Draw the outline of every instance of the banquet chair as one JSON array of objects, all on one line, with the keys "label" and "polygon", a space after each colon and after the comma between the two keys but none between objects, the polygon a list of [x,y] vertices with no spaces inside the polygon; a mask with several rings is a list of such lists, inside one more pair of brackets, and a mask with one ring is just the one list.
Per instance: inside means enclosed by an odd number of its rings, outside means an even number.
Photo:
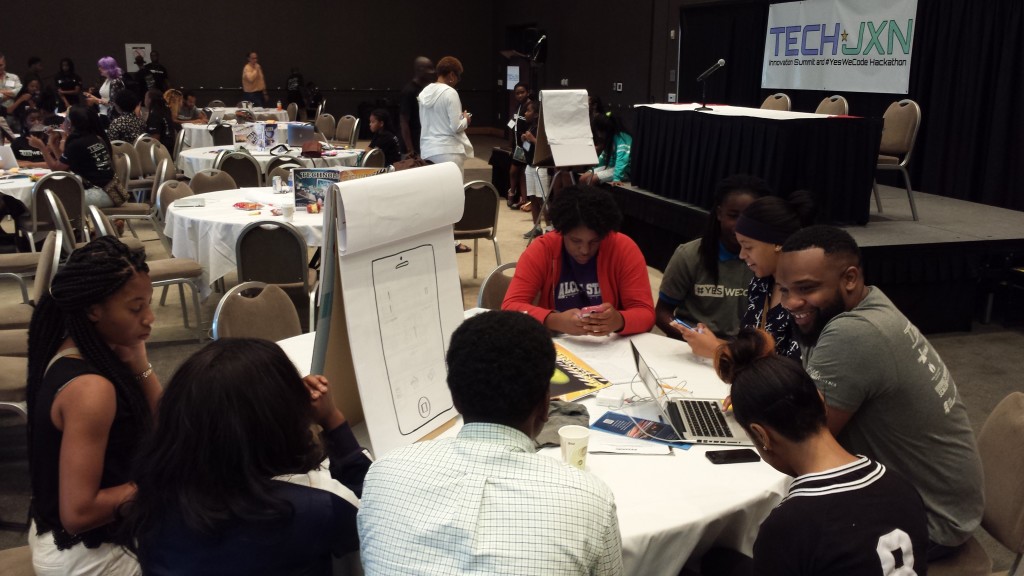
[{"label": "banquet chair", "polygon": [[[1020,488],[1024,472],[1024,392],[1013,392],[1002,400],[987,418],[977,438],[978,451],[983,469],[985,503],[981,526],[996,540],[1017,555],[1009,571],[1000,573],[1015,576],[1024,575],[1024,493]],[[955,556],[928,563],[929,576],[957,576],[990,575],[992,568],[991,559],[976,539],[972,537],[957,552]]]},{"label": "banquet chair", "polygon": [[290,297],[278,285],[255,281],[249,281],[235,286],[222,297],[216,308],[213,321],[212,334],[214,340],[227,337],[236,338],[257,338],[272,341],[278,341],[301,334],[302,330],[298,313]]},{"label": "banquet chair", "polygon": [[484,280],[481,284],[478,296],[477,307],[492,310],[500,310],[504,298],[515,272],[517,262],[511,262],[496,267]]},{"label": "banquet chair", "polygon": [[64,256],[70,256],[73,251],[86,245],[89,242],[85,241],[79,242],[75,240],[75,230],[69,217],[65,206],[60,198],[51,190],[44,190],[44,200],[57,229],[62,233],[64,240],[62,243],[63,252]]},{"label": "banquet chair", "polygon": [[847,100],[841,95],[833,95],[823,99],[816,108],[815,113],[820,114],[824,114],[836,116],[837,115],[843,116],[848,114],[849,110]]},{"label": "banquet chair", "polygon": [[385,167],[385,157],[383,151],[378,148],[374,148],[367,151],[363,156],[360,162],[360,167],[372,167],[381,168]]},{"label": "banquet chair", "polygon": [[334,140],[351,148],[355,148],[358,136],[359,119],[351,115],[345,115],[340,118],[337,123],[337,127],[335,131]]},{"label": "banquet chair", "polygon": [[[912,214],[913,220],[919,220],[909,175],[907,169],[916,140],[921,121],[921,111],[919,106],[914,100],[904,99],[891,104],[883,115],[883,127],[876,170],[885,171],[898,170],[902,175]],[[872,186],[878,212],[882,214],[882,207],[876,181]]]},{"label": "banquet chair", "polygon": [[760,107],[762,109],[782,111],[791,111],[791,101],[788,95],[780,92],[768,96],[763,102]]},{"label": "banquet chair", "polygon": [[214,146],[229,146],[234,144],[234,133],[231,125],[229,124],[220,123],[210,128],[212,141]]},{"label": "banquet chair", "polygon": [[173,243],[164,233],[164,227],[167,207],[176,199],[193,195],[188,184],[175,180],[168,180],[157,189],[157,206],[156,213],[160,221],[156,227],[157,233],[168,254],[168,258],[148,261],[151,284],[154,288],[163,287],[159,304],[165,306],[167,287],[177,284],[184,326],[190,328],[183,286],[188,285],[191,290],[195,315],[197,339],[201,342],[203,338],[202,327],[202,314],[199,298],[203,270],[198,262],[190,258],[173,257]]},{"label": "banquet chair", "polygon": [[141,164],[141,171],[144,177],[152,178],[156,171],[156,166],[152,151],[153,147],[159,146],[163,146],[159,141],[145,134],[137,137],[135,144],[138,159]]},{"label": "banquet chair", "polygon": [[306,241],[294,226],[286,222],[265,220],[251,223],[242,230],[236,242],[236,257],[237,277],[239,282],[258,281],[277,285],[287,292],[292,299],[303,320],[308,319],[308,324],[304,322],[303,331],[314,325],[314,298],[316,286],[316,271],[308,267],[308,249]]},{"label": "banquet chair", "polygon": [[142,166],[135,148],[133,144],[117,140],[111,141],[112,152],[115,154],[119,152],[124,154],[129,158],[131,171],[128,179],[125,184],[128,190],[134,190],[147,189],[151,187],[153,182],[153,178],[144,177],[142,170]]},{"label": "banquet chair", "polygon": [[[168,158],[159,165],[154,176],[153,186],[146,193],[140,202],[126,202],[118,206],[103,208],[104,214],[112,218],[125,220],[132,235],[138,240],[139,237],[133,226],[133,220],[145,220],[155,227],[155,222],[152,216],[153,209],[152,200],[152,193],[159,184],[167,178],[167,173],[173,169]],[[122,175],[122,182],[125,175],[130,173],[130,158],[118,151],[114,156],[115,173]]]},{"label": "banquet chair", "polygon": [[287,163],[285,164],[279,164],[272,169],[267,175],[267,182],[272,181],[274,176],[281,176],[282,182],[287,183],[290,174],[292,170],[305,168],[301,164],[295,163]]},{"label": "banquet chair", "polygon": [[31,208],[22,218],[31,218],[32,222],[25,222],[24,229],[27,234],[30,246],[35,243],[34,234],[41,225],[43,230],[56,229],[56,224],[53,220],[48,210],[43,191],[50,190],[61,200],[70,217],[71,225],[71,232],[80,235],[81,239],[88,241],[88,231],[85,218],[85,209],[84,190],[80,177],[69,172],[51,172],[39,180],[33,188]]},{"label": "banquet chair", "polygon": [[195,174],[190,182],[190,188],[196,194],[200,194],[217,191],[235,189],[239,188],[234,179],[229,173],[216,169],[206,169]]},{"label": "banquet chair", "polygon": [[[271,185],[272,180],[271,173],[278,167],[287,164],[300,164],[299,157],[288,155],[282,155],[280,156],[276,156],[271,159],[266,168],[264,181],[267,186]],[[287,183],[287,177],[282,179]]]},{"label": "banquet chair", "polygon": [[298,105],[294,102],[289,103],[286,109],[288,116],[288,120],[293,122],[297,120],[298,114]]},{"label": "banquet chair", "polygon": [[28,301],[29,297],[26,279],[33,277],[39,260],[39,253],[35,252],[16,252],[0,254],[0,279],[7,278],[15,280],[19,285],[23,301]]},{"label": "banquet chair", "polygon": [[221,108],[225,107],[225,105],[224,101],[218,99],[214,99],[209,102],[207,106],[209,108]]},{"label": "banquet chair", "polygon": [[187,148],[185,141],[186,130],[183,128],[178,131],[176,136],[172,152],[172,160],[176,162],[181,152]]},{"label": "banquet chair", "polygon": [[214,169],[224,171],[230,175],[239,188],[258,187],[262,185],[262,168],[252,155],[246,152],[236,151],[229,151],[223,154],[219,154],[214,163]]},{"label": "banquet chair", "polygon": [[472,239],[474,243],[474,254],[473,277],[477,278],[478,259],[479,255],[478,244],[479,238],[488,239],[493,243],[497,265],[501,266],[500,251],[496,237],[500,205],[500,197],[498,191],[491,183],[481,180],[477,180],[464,184],[465,199],[464,210],[462,218],[454,224],[454,240],[467,240]]},{"label": "banquet chair", "polygon": [[184,179],[186,178],[182,172],[178,169],[174,159],[168,149],[162,145],[156,145],[151,148],[152,161],[155,167],[156,167],[155,172],[159,172],[161,161],[166,160],[168,161],[172,177],[179,179]]},{"label": "banquet chair", "polygon": [[145,247],[140,239],[133,237],[122,238],[118,236],[116,228],[108,217],[101,209],[96,206],[89,206],[88,212],[94,232],[94,237],[107,236],[111,236],[116,237],[130,249],[134,252],[145,254]]},{"label": "banquet chair", "polygon": [[62,251],[62,246],[64,237],[62,231],[56,230],[48,233],[39,254],[40,258],[36,268],[31,298],[21,302],[6,304],[0,304],[0,330],[28,329],[35,306],[49,289],[52,279],[58,268]]},{"label": "banquet chair", "polygon": [[328,140],[332,140],[335,138],[336,128],[335,118],[329,112],[318,116],[315,123],[315,127],[316,131],[324,135]]}]

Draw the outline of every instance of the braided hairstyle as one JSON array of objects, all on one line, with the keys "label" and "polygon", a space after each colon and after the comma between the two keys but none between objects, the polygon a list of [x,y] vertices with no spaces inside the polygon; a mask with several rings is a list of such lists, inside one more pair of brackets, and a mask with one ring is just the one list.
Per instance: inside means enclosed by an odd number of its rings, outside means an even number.
[{"label": "braided hairstyle", "polygon": [[[74,251],[54,277],[49,292],[43,294],[32,315],[29,331],[27,398],[28,408],[31,414],[48,364],[66,337],[72,339],[86,361],[113,384],[119,401],[127,402],[127,408],[140,432],[148,429],[151,418],[149,406],[133,374],[101,337],[88,315],[91,306],[102,302],[122,288],[136,272],[145,273],[149,271],[144,254],[134,253],[122,242],[113,237],[103,236]],[[33,432],[30,418],[28,431],[30,438]]]}]

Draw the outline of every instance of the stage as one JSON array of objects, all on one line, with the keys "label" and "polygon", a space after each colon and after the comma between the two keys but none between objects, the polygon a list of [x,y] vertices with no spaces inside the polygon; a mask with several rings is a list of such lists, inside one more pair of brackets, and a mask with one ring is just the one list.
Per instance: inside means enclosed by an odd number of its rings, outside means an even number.
[{"label": "stage", "polygon": [[[861,247],[867,284],[879,286],[923,332],[969,331],[976,315],[980,318],[992,281],[1015,255],[1024,254],[1024,213],[955,199],[915,192],[920,221],[912,221],[905,190],[880,185],[883,213],[878,213],[872,200],[869,221],[866,226],[845,226]],[[628,186],[610,187],[624,213],[623,231],[635,239],[644,253],[650,266],[663,270],[677,245],[701,235],[707,219],[707,210]]]}]

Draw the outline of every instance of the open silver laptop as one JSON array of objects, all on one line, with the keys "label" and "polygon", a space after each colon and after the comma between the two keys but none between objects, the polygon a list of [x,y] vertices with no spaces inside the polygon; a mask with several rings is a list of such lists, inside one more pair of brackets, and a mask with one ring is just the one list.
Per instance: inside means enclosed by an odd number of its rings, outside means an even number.
[{"label": "open silver laptop", "polygon": [[291,147],[300,147],[306,142],[319,140],[319,137],[315,130],[315,128],[312,124],[294,123],[287,124],[287,144]]},{"label": "open silver laptop", "polygon": [[218,110],[213,110],[210,115],[208,119],[208,124],[219,124],[223,119],[225,112],[222,108]]},{"label": "open silver laptop", "polygon": [[754,445],[746,433],[731,415],[724,414],[721,408],[721,401],[716,399],[694,398],[670,399],[666,391],[653,373],[635,345],[631,342],[632,352],[639,376],[661,413],[682,441],[700,444],[736,445],[750,446]]},{"label": "open silver laptop", "polygon": [[10,145],[2,145],[0,148],[0,168],[5,170],[17,167],[17,159]]}]

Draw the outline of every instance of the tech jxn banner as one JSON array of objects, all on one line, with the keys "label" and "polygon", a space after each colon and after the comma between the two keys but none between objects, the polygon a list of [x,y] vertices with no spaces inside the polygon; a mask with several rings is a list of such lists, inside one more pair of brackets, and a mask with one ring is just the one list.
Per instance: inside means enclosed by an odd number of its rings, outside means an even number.
[{"label": "tech jxn banner", "polygon": [[770,5],[762,77],[762,88],[822,90],[841,92],[877,92],[906,94],[908,90],[917,0],[808,0]]}]

